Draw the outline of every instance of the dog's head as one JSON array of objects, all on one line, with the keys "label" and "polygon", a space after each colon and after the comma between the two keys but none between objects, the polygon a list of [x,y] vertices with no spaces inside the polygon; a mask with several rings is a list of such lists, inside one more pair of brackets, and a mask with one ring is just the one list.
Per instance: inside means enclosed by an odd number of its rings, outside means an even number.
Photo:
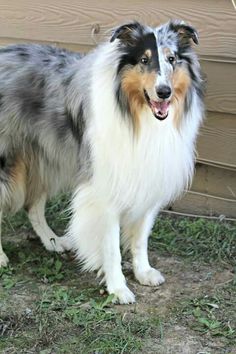
[{"label": "dog's head", "polygon": [[149,107],[156,118],[162,120],[167,118],[171,104],[184,104],[187,92],[194,80],[200,80],[197,59],[192,48],[192,43],[198,44],[198,36],[195,29],[181,21],[171,21],[164,25],[154,29],[144,26],[137,22],[123,25],[115,30],[111,38],[111,43],[116,40],[121,54],[117,72],[119,84],[117,88],[117,97],[119,105],[123,111],[128,108],[132,115],[136,115],[145,104]]}]

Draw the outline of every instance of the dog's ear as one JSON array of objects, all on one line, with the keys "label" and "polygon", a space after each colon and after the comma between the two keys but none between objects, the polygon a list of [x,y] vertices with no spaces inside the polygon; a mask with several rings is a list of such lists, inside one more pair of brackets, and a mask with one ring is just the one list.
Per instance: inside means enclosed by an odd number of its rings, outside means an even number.
[{"label": "dog's ear", "polygon": [[191,26],[186,24],[182,21],[172,21],[170,24],[171,28],[176,32],[178,33],[180,40],[183,44],[188,44],[190,40],[191,38],[195,44],[197,44],[199,43],[198,38],[198,32]]},{"label": "dog's ear", "polygon": [[113,30],[112,36],[110,40],[110,42],[112,42],[116,39],[118,39],[125,44],[129,45],[133,45],[137,39],[143,31],[143,27],[140,23],[136,22],[132,22],[134,23],[125,24]]}]

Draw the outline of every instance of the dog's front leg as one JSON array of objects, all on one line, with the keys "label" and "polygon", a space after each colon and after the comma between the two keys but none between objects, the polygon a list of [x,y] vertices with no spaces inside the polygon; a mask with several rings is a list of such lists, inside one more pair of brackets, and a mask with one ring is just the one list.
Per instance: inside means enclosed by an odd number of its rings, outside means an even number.
[{"label": "dog's front leg", "polygon": [[110,230],[110,232],[105,232],[103,239],[103,265],[102,267],[107,288],[108,292],[115,295],[114,302],[118,302],[122,304],[126,304],[135,302],[135,297],[133,293],[129,289],[126,285],[126,281],[124,276],[122,272],[121,264],[120,241],[120,232],[118,224],[114,224]]},{"label": "dog's front leg", "polygon": [[129,303],[133,303],[135,300],[134,294],[128,289],[121,267],[120,236],[119,215],[107,202],[96,197],[96,192],[88,186],[80,189],[73,199],[72,204],[73,215],[70,223],[68,235],[76,252],[78,260],[82,261],[84,270],[94,271],[98,271],[100,276],[102,274],[109,294],[115,294],[114,301],[124,304]]},{"label": "dog's front leg", "polygon": [[124,241],[128,246],[132,254],[133,260],[133,269],[136,279],[143,285],[156,286],[162,284],[165,280],[161,273],[156,269],[152,267],[149,263],[148,256],[148,238],[150,234],[155,218],[157,212],[156,208],[151,211],[147,212],[143,217],[139,219],[135,222],[129,224],[124,227]]}]

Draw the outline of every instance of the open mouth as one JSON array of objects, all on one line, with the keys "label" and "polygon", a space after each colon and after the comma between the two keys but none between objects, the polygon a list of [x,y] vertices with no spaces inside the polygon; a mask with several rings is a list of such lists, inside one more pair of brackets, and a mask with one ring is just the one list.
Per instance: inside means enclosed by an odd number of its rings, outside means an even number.
[{"label": "open mouth", "polygon": [[162,120],[166,119],[168,115],[169,111],[170,101],[159,101],[151,100],[148,95],[146,91],[147,90],[144,90],[144,94],[147,102],[152,111],[153,114],[157,119]]}]

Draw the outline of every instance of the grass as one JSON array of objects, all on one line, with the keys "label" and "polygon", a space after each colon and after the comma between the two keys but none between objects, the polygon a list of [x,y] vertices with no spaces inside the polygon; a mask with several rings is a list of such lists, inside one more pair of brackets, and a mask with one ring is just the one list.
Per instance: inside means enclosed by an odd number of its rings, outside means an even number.
[{"label": "grass", "polygon": [[[47,203],[46,214],[47,219],[49,224],[52,229],[57,231],[63,233],[69,219],[69,212],[68,210],[69,206],[68,197],[65,193],[53,199]],[[27,232],[31,230],[31,226],[29,222],[26,214],[24,210],[22,210],[15,215],[8,215],[3,221],[3,228],[2,232],[11,235],[15,235],[16,233],[20,233]]]},{"label": "grass", "polygon": [[10,346],[17,348],[18,352],[25,350],[32,350],[33,347],[36,352],[42,352],[49,347],[51,352],[62,353],[74,352],[79,353],[91,353],[95,352],[104,353],[130,353],[141,349],[142,338],[149,334],[151,328],[151,324],[155,320],[138,318],[134,319],[127,319],[114,308],[114,306],[110,307],[112,297],[105,297],[101,300],[91,300],[90,296],[95,289],[86,289],[78,294],[76,290],[63,286],[54,285],[53,287],[48,289],[40,294],[39,299],[32,310],[28,311],[28,315],[24,314],[20,317],[7,315],[2,318],[0,322],[0,329],[5,327],[4,334],[0,346],[0,350]]},{"label": "grass", "polygon": [[236,290],[236,283],[233,281],[228,284],[220,288],[215,290],[214,294],[210,295],[206,295],[189,299],[185,299],[185,300],[176,305],[176,310],[177,318],[183,322],[193,330],[198,332],[202,335],[206,335],[213,338],[220,337],[228,344],[236,345],[236,316],[235,312],[236,304],[236,300],[234,295]]},{"label": "grass", "polygon": [[[53,352],[60,353],[74,352],[79,353],[132,353],[141,349],[142,338],[150,332],[150,323],[156,323],[156,319],[144,319],[139,316],[129,319],[117,311],[111,303],[113,297],[99,294],[99,287],[86,287],[86,282],[82,281],[84,288],[79,289],[72,284],[78,282],[75,263],[68,266],[67,260],[56,254],[50,253],[43,249],[39,242],[31,242],[31,252],[28,248],[28,240],[19,245],[12,242],[6,243],[4,248],[11,260],[11,265],[0,269],[0,278],[2,291],[0,286],[0,336],[2,335],[0,343],[0,352],[4,353],[5,348],[11,348],[11,353],[27,353],[36,352],[49,353]],[[32,296],[29,306],[24,303],[19,305],[14,302],[16,294],[21,298]],[[26,231],[25,222],[23,227]],[[12,232],[12,227],[8,230]]]},{"label": "grass", "polygon": [[[180,293],[173,294],[170,301],[161,302],[164,312],[159,311],[159,302],[168,291],[168,283],[155,293],[144,287],[139,287],[141,294],[137,306],[115,306],[111,303],[112,297],[100,293],[101,286],[87,274],[79,274],[75,263],[66,257],[47,252],[38,241],[28,241],[26,236],[33,232],[24,212],[20,212],[15,216],[8,216],[3,222],[3,234],[4,248],[11,261],[9,267],[0,269],[0,353],[39,353],[43,354],[56,353],[97,353],[101,354],[112,353],[167,353],[169,346],[165,347],[172,337],[173,346],[177,340],[174,334],[176,324],[183,327],[190,337],[195,336],[200,343],[216,342],[220,349],[219,353],[228,353],[235,346],[236,322],[235,283],[231,278],[218,288],[209,279],[208,286],[199,284],[199,289],[191,293],[180,286]],[[177,278],[176,287],[182,278],[182,268],[186,268],[189,274],[194,271],[190,264],[203,265],[212,275],[215,270],[232,272],[236,258],[236,227],[232,223],[211,221],[201,219],[177,218],[160,216],[155,224],[150,244],[151,249],[168,261],[171,255],[177,258],[180,269],[174,269]],[[68,205],[68,197],[62,196],[48,204],[46,216],[50,225],[57,233],[62,234],[68,222],[68,212],[63,211]],[[186,279],[187,290],[190,281]]]},{"label": "grass", "polygon": [[236,265],[236,228],[234,224],[220,221],[213,221],[206,219],[177,218],[160,216],[155,224],[151,240],[151,244],[153,248],[157,248],[163,254],[169,254],[200,261],[209,262],[215,261],[224,262],[228,264]]},{"label": "grass", "polygon": [[[153,249],[157,248],[161,255],[174,255],[195,260],[200,260],[206,262],[217,261],[236,266],[236,229],[235,224],[223,221],[213,221],[206,219],[196,218],[173,217],[159,216],[153,230],[150,242]],[[64,194],[48,203],[46,216],[49,224],[56,232],[62,234],[66,227],[69,219],[68,205],[68,197]],[[3,225],[3,233],[11,234],[28,232],[31,227],[24,212],[22,211],[15,216],[12,216],[5,219]]]}]

